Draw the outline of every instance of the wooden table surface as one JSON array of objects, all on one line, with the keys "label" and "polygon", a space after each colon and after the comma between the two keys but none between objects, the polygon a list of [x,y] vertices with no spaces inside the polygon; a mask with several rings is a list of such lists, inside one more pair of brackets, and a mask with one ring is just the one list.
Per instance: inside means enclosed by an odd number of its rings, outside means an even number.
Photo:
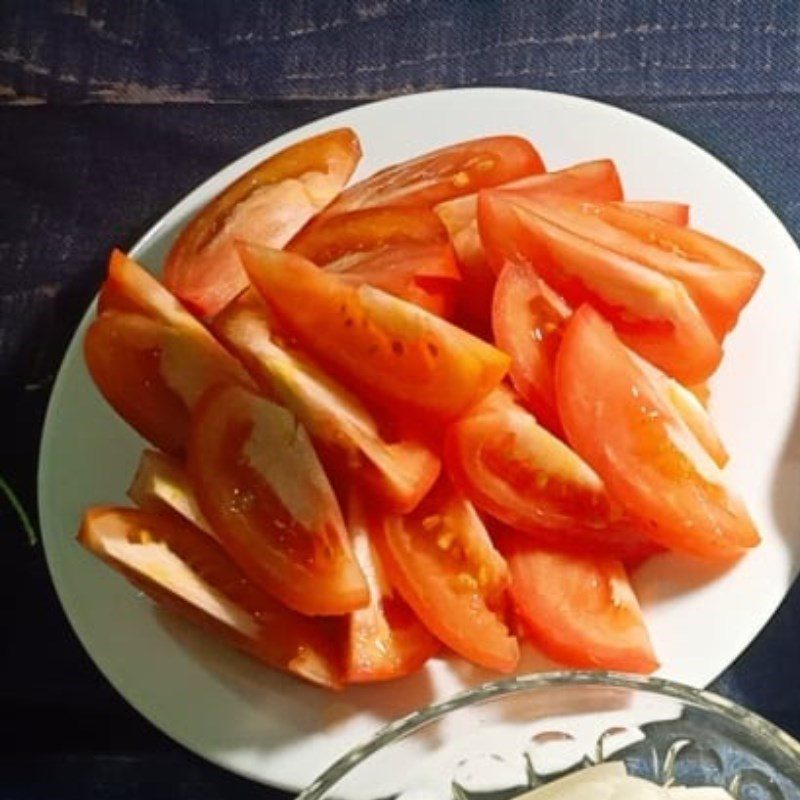
[{"label": "wooden table surface", "polygon": [[[31,514],[35,512],[35,475],[40,428],[51,386],[72,331],[99,284],[110,245],[128,246],[185,192],[236,156],[302,123],[374,98],[452,86],[509,85],[550,89],[602,99],[668,125],[722,158],[761,194],[796,236],[800,230],[798,131],[800,127],[800,3],[780,0],[735,0],[731,2],[571,2],[378,0],[224,3],[64,0],[63,2],[0,2],[0,399],[3,423],[0,470]],[[48,578],[41,548],[30,548],[11,507],[0,505],[3,657],[0,661],[0,798],[227,798],[280,796],[204,763],[150,727],[108,685],[79,646],[61,611]],[[800,592],[795,588],[767,629],[713,687],[799,736]]]}]

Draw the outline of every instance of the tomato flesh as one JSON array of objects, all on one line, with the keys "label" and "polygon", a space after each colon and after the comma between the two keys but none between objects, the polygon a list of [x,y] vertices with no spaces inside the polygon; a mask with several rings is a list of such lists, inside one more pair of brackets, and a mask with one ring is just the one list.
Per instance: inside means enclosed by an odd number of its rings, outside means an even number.
[{"label": "tomato flesh", "polygon": [[631,557],[652,550],[609,497],[599,476],[567,445],[537,423],[535,418],[517,402],[510,391],[501,388],[448,428],[445,441],[445,461],[450,475],[462,491],[483,511],[509,526],[522,531],[540,543],[563,548],[588,549]]},{"label": "tomato flesh", "polygon": [[347,524],[356,558],[366,578],[370,592],[369,605],[350,614],[347,619],[347,641],[344,674],[346,683],[358,683],[391,680],[416,671],[439,650],[439,643],[420,622],[408,606],[391,588],[384,574],[384,568],[370,539],[370,527],[374,525],[365,512],[363,499],[351,492],[348,508]]},{"label": "tomato flesh", "polygon": [[201,531],[176,516],[139,510],[101,506],[87,509],[78,538],[85,548],[117,570],[158,604],[184,617],[267,664],[329,688],[338,688],[341,680],[330,636],[322,624],[289,610],[273,600],[247,579],[219,545]]},{"label": "tomato flesh", "polygon": [[690,206],[684,203],[668,201],[623,201],[616,204],[622,208],[656,217],[666,222],[683,227],[687,227],[689,223],[690,211]]},{"label": "tomato flesh", "polygon": [[197,331],[205,330],[201,324],[160,281],[119,249],[113,249],[109,259],[106,279],[101,288],[98,299],[98,314],[111,310],[135,313],[178,327],[184,327]]},{"label": "tomato flesh", "polygon": [[210,525],[203,515],[195,497],[188,474],[180,460],[154,450],[145,450],[142,454],[135,474],[127,493],[131,500],[142,510],[159,513],[170,511],[176,513],[210,536],[217,538]]},{"label": "tomato flesh", "polygon": [[344,614],[364,606],[369,600],[367,585],[353,556],[338,503],[304,428],[289,411],[240,387],[223,385],[207,393],[193,415],[188,452],[188,469],[200,508],[227,551],[249,578],[289,607],[304,614]]},{"label": "tomato flesh", "polygon": [[648,674],[658,667],[642,613],[622,562],[609,556],[580,554],[544,549],[533,544],[527,537],[510,534],[498,540],[502,551],[507,559],[511,576],[511,597],[518,618],[532,643],[555,660],[574,668],[616,670]]},{"label": "tomato flesh", "polygon": [[518,136],[495,136],[466,141],[430,152],[409,161],[393,165],[350,187],[319,216],[323,219],[358,209],[380,206],[417,206],[430,207],[455,197],[475,192],[482,188],[496,186],[521,177],[542,172],[544,168],[541,158],[529,141]]},{"label": "tomato flesh", "polygon": [[[477,194],[470,194],[439,204],[435,209],[450,233],[462,275],[462,281],[458,289],[457,305],[459,316],[472,328],[482,330],[489,318],[492,293],[496,275],[488,263],[478,228],[477,217]],[[602,160],[579,164],[559,171],[533,175],[505,184],[499,188],[526,196],[545,194],[573,195],[594,200],[620,200],[623,195],[619,177],[613,160]]]},{"label": "tomato flesh", "polygon": [[512,358],[509,373],[512,383],[527,407],[533,412],[539,422],[553,432],[559,433],[561,429],[555,402],[553,366],[559,344],[564,320],[569,317],[571,310],[538,276],[530,265],[520,262],[510,262],[503,269],[498,278],[493,298],[492,321],[495,343]]},{"label": "tomato flesh", "polygon": [[205,390],[216,383],[238,383],[249,380],[241,368],[204,329],[199,336],[189,329],[176,329],[167,324],[138,314],[108,310],[92,322],[86,334],[84,345],[86,364],[95,383],[111,406],[142,436],[166,452],[181,453],[186,446],[191,410]]},{"label": "tomato flesh", "polygon": [[240,245],[240,254],[253,284],[285,327],[297,338],[302,346],[352,387],[378,399],[442,419],[451,419],[482,398],[501,381],[508,367],[509,358],[497,349],[439,318],[411,304],[369,286],[354,287],[296,255],[249,245]]},{"label": "tomato flesh", "polygon": [[[547,287],[529,264],[509,261],[498,278],[493,305],[493,326],[496,344],[511,357],[510,377],[523,402],[534,414],[539,422],[563,439],[563,432],[558,416],[555,395],[554,372],[555,360],[566,323],[572,312],[561,299]],[[663,387],[674,410],[681,416],[700,443],[720,467],[724,465],[729,457],[706,409],[692,392],[631,351],[630,355],[651,379]]]},{"label": "tomato flesh", "polygon": [[679,281],[563,227],[538,211],[551,202],[551,198],[535,200],[497,192],[483,192],[479,199],[479,224],[489,260],[497,270],[510,261],[531,264],[541,278],[573,308],[588,302],[607,318],[630,347],[666,372],[684,383],[704,381],[718,367],[722,354],[720,344],[684,285]]},{"label": "tomato flesh", "polygon": [[728,559],[757,544],[760,538],[741,501],[725,488],[720,471],[681,418],[676,414],[663,390],[642,371],[609,326],[590,306],[584,306],[574,313],[565,330],[556,365],[556,393],[560,417],[569,442],[602,477],[612,495],[640,520],[648,535],[666,547],[710,559]]},{"label": "tomato flesh", "polygon": [[165,284],[194,312],[203,317],[212,317],[247,286],[247,277],[240,264],[234,245],[237,239],[251,240],[272,247],[283,247],[307,222],[339,193],[351,175],[361,155],[358,139],[353,131],[345,128],[319,135],[290,146],[257,165],[225,189],[190,221],[168,254],[164,275]]},{"label": "tomato flesh", "polygon": [[721,339],[735,326],[739,313],[755,292],[763,272],[758,264],[743,253],[706,235],[617,204],[598,204],[564,198],[542,198],[528,208],[540,217],[598,245],[680,282],[687,290],[716,336]]},{"label": "tomato flesh", "polygon": [[355,285],[366,283],[414,303],[442,317],[451,314],[456,281],[461,280],[447,232],[439,219],[432,211],[422,208],[377,207],[339,215],[310,226],[299,233],[286,248],[323,267]]},{"label": "tomato flesh", "polygon": [[330,471],[343,473],[379,497],[386,508],[397,513],[406,513],[414,508],[435,482],[440,470],[440,459],[427,445],[409,438],[389,440],[371,411],[351,392],[320,369],[315,363],[281,339],[265,305],[253,290],[248,290],[225,309],[214,322],[215,331],[239,357],[263,391],[290,410],[306,428],[314,440],[320,456]]},{"label": "tomato flesh", "polygon": [[443,481],[410,516],[386,516],[379,527],[375,540],[391,583],[432,633],[455,652],[478,665],[502,672],[511,672],[518,663],[519,651],[517,640],[509,632],[500,612],[496,610],[499,588],[507,586],[507,572],[500,556],[494,550],[478,515]]}]

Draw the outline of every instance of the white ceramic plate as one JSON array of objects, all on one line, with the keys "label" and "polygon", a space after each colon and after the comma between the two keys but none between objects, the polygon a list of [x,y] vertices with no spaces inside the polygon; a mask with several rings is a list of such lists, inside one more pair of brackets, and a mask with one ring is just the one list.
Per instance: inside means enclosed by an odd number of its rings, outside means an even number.
[{"label": "white ceramic plate", "polygon": [[[652,561],[636,578],[665,677],[704,687],[735,659],[773,614],[797,573],[800,550],[798,419],[798,382],[800,358],[800,254],[785,229],[755,193],[722,164],[690,142],[649,121],[592,101],[526,90],[473,89],[408,96],[356,108],[306,126],[262,146],[209,179],[169,212],[135,247],[132,255],[155,271],[184,221],[234,178],[266,156],[312,134],[347,124],[359,133],[365,155],[356,177],[444,144],[487,134],[516,133],[532,138],[550,169],[605,156],[617,160],[628,196],[690,201],[694,224],[747,250],[767,268],[764,282],[726,346],[726,359],[713,381],[713,413],[732,455],[729,480],[740,489],[763,535],[762,547],[722,574],[669,556]],[[169,616],[158,612],[117,575],[87,555],[73,539],[85,505],[122,501],[142,444],[101,399],[89,379],[80,354],[85,318],[67,353],[53,391],[43,435],[39,479],[40,520],[51,573],[65,611],[85,648],[108,679],[135,708],[170,736],[219,765],[264,782],[291,789],[304,785],[328,764],[393,717],[492,677],[458,660],[434,660],[422,674],[388,685],[356,688],[335,696],[263,669]],[[525,668],[540,666],[543,660],[531,655]]]}]

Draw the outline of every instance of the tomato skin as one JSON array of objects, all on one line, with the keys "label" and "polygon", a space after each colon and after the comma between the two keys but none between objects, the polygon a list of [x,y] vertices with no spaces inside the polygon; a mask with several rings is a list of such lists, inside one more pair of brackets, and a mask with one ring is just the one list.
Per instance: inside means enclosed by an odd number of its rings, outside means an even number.
[{"label": "tomato skin", "polygon": [[411,207],[376,207],[342,214],[309,226],[298,234],[285,248],[334,273],[356,286],[367,283],[420,306],[440,316],[449,316],[452,312],[455,283],[461,279],[446,229],[436,215],[428,209]]},{"label": "tomato skin", "polygon": [[[358,253],[370,252],[391,247],[400,249],[410,244],[435,244],[446,245],[449,239],[447,230],[435,212],[425,208],[409,207],[378,206],[349,212],[313,222],[297,234],[284,249],[302,256],[320,266],[326,266],[348,256]],[[435,271],[425,274],[429,277],[445,277],[458,278],[458,272],[448,268],[445,272]]]},{"label": "tomato skin", "polygon": [[204,330],[178,329],[157,320],[137,314],[118,311],[107,311],[91,323],[84,340],[84,354],[87,366],[96,385],[114,410],[145,438],[166,452],[180,454],[186,446],[191,409],[205,389],[217,383],[250,383],[239,364]]},{"label": "tomato skin", "polygon": [[511,597],[517,615],[531,641],[547,655],[568,666],[577,668],[615,670],[648,674],[658,667],[641,610],[631,587],[623,564],[614,557],[573,553],[543,549],[525,537],[511,533],[497,540],[507,560],[511,576]]},{"label": "tomato skin", "polygon": [[497,349],[415,306],[369,286],[353,287],[296,255],[242,244],[240,254],[253,284],[284,327],[298,339],[299,343],[333,373],[362,396],[439,419],[451,419],[482,398],[501,381],[508,367],[509,358]]},{"label": "tomato skin", "polygon": [[247,278],[239,263],[233,241],[241,238],[256,241],[272,247],[283,247],[309,219],[332,200],[347,182],[361,156],[358,138],[352,130],[344,128],[327,132],[290,146],[255,166],[225,189],[190,221],[173,246],[166,260],[164,276],[165,284],[195,313],[204,318],[212,317],[247,286]]},{"label": "tomato skin", "polygon": [[381,206],[415,206],[430,207],[455,197],[474,192],[481,188],[499,185],[523,176],[542,172],[544,168],[541,158],[529,141],[518,136],[494,136],[465,141],[429,152],[411,160],[387,167],[344,191],[317,219],[324,219],[353,210]]},{"label": "tomato skin", "polygon": [[[483,331],[489,319],[492,291],[495,281],[495,274],[488,262],[480,237],[477,220],[477,194],[470,194],[439,204],[435,209],[450,233],[462,274],[457,300],[458,315],[472,330]],[[621,200],[624,195],[614,162],[609,159],[578,164],[562,170],[533,175],[502,185],[499,189],[516,193],[523,197],[551,193],[562,195],[572,195],[594,200]]]},{"label": "tomato skin", "polygon": [[329,633],[322,623],[304,617],[284,607],[265,594],[245,577],[217,543],[201,531],[170,512],[158,513],[132,509],[101,506],[88,508],[77,539],[90,552],[105,561],[156,602],[267,664],[328,688],[339,688],[341,684],[340,668]]},{"label": "tomato skin", "polygon": [[166,452],[181,453],[186,445],[190,412],[200,395],[211,385],[218,382],[235,382],[244,385],[253,385],[244,369],[156,278],[119,250],[113,250],[109,260],[108,275],[102,287],[98,302],[99,317],[89,326],[84,342],[85,359],[92,378],[111,406],[145,438]]},{"label": "tomato skin", "polygon": [[408,606],[390,587],[384,573],[385,569],[370,538],[375,522],[366,511],[364,499],[355,492],[351,492],[348,504],[347,524],[356,558],[369,584],[370,594],[369,605],[348,615],[347,624],[344,678],[346,683],[362,683],[391,680],[415,672],[440,649],[439,643],[420,622]]},{"label": "tomato skin", "polygon": [[[555,361],[565,326],[572,312],[561,299],[550,290],[530,265],[520,262],[508,262],[497,280],[493,308],[493,328],[496,344],[511,357],[510,378],[524,403],[544,426],[561,438],[564,434],[557,412],[554,376]],[[726,450],[707,411],[692,392],[631,351],[630,355],[651,380],[662,386],[674,411],[681,416],[700,443],[721,468],[729,460]]]},{"label": "tomato skin", "polygon": [[390,439],[376,417],[356,396],[283,339],[264,303],[251,288],[233,302],[214,320],[214,331],[241,360],[263,392],[290,410],[305,427],[313,438],[318,452],[328,470],[345,475],[345,481],[355,481],[375,495],[389,511],[406,514],[416,506],[434,484],[440,472],[441,463],[434,451],[421,442],[405,437],[399,440]]},{"label": "tomato skin", "polygon": [[562,299],[549,289],[530,265],[520,262],[509,262],[502,270],[495,286],[492,310],[492,328],[497,346],[512,358],[509,373],[512,383],[527,407],[533,412],[539,422],[552,432],[560,435],[561,427],[555,402],[553,366],[561,335],[564,320],[572,313]]},{"label": "tomato skin", "polygon": [[684,203],[669,201],[624,201],[616,203],[619,207],[632,211],[656,217],[666,222],[682,227],[689,227],[690,206]]},{"label": "tomato skin", "polygon": [[289,411],[239,386],[222,386],[211,389],[203,398],[193,414],[186,465],[201,509],[228,553],[251,580],[289,607],[306,615],[334,615],[348,613],[364,606],[370,600],[367,585],[354,559],[338,503],[304,428]]},{"label": "tomato skin", "polygon": [[443,481],[410,516],[386,516],[373,532],[374,539],[391,583],[426,626],[435,636],[461,656],[483,667],[506,673],[513,671],[519,660],[518,643],[496,610],[500,585],[505,589],[507,578],[505,564],[493,548],[487,534],[474,510]]},{"label": "tomato skin", "polygon": [[102,285],[98,298],[98,316],[107,311],[119,311],[139,314],[175,327],[188,329],[202,336],[204,331],[207,338],[211,339],[204,327],[157,278],[120,250],[116,248],[111,251],[108,263],[106,279]]},{"label": "tomato skin", "polygon": [[[553,198],[518,198],[506,193],[486,191],[479,196],[479,224],[487,255],[494,268],[499,269],[508,261],[532,264],[542,279],[573,308],[588,302],[609,320],[629,347],[681,382],[689,384],[706,380],[719,365],[722,355],[720,344],[684,285],[674,278],[661,273],[555,223],[539,211],[555,204]],[[572,200],[562,197],[558,202],[567,205]]]},{"label": "tomato skin", "polygon": [[602,477],[612,495],[642,522],[649,536],[667,548],[709,559],[723,560],[735,557],[759,542],[758,534],[741,501],[725,489],[721,473],[684,422],[672,408],[662,388],[649,379],[629,355],[609,325],[589,305],[576,310],[566,328],[556,362],[556,393],[560,417],[569,442]]},{"label": "tomato skin", "polygon": [[567,445],[537,423],[534,417],[518,404],[510,390],[500,389],[447,428],[444,455],[448,473],[459,488],[480,509],[511,528],[522,531],[536,542],[554,547],[609,552],[625,557],[635,557],[653,550],[609,496],[599,476]]},{"label": "tomato skin", "polygon": [[721,339],[735,326],[739,313],[755,292],[763,273],[762,268],[750,257],[734,248],[707,235],[618,204],[598,204],[563,198],[542,198],[528,207],[535,213],[553,223],[678,281],[686,288],[716,336]]},{"label": "tomato skin", "polygon": [[[524,197],[535,197],[547,194],[578,197],[589,200],[602,201],[622,201],[623,191],[617,170],[613,161],[607,159],[580,163],[561,170],[536,174],[503,184],[494,188]],[[477,235],[477,213],[478,197],[477,192],[440,203],[434,210],[453,237],[471,226]]]}]

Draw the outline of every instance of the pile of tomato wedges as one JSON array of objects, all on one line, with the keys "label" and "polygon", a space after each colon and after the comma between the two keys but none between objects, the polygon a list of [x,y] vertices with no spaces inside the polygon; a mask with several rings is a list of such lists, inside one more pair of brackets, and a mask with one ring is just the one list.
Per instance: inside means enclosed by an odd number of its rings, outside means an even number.
[{"label": "pile of tomato wedges", "polygon": [[162,282],[115,250],[84,347],[89,370],[105,399],[155,448],[145,451],[129,492],[136,508],[97,506],[87,510],[78,539],[147,594],[267,664],[324,686],[392,679],[412,672],[444,649],[501,673],[515,670],[523,638],[564,665],[650,672],[658,665],[628,571],[665,548],[704,559],[735,560],[760,538],[739,498],[724,485],[721,469],[728,457],[706,410],[706,381],[720,363],[724,341],[760,282],[762,267],[739,250],[688,227],[689,208],[681,203],[625,200],[614,163],[605,159],[548,172],[531,142],[516,136],[495,136],[457,144],[387,168],[345,189],[361,155],[358,137],[341,128],[295,144],[246,172],[188,223],[167,257]]}]

